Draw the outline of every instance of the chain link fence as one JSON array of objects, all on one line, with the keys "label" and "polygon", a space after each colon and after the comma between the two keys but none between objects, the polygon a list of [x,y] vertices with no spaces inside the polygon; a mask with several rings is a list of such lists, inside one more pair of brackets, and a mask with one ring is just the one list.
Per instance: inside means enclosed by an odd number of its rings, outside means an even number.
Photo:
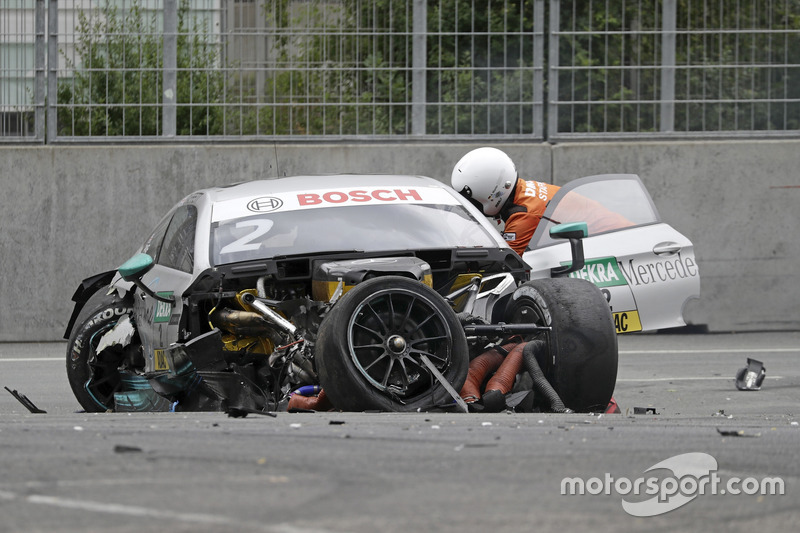
[{"label": "chain link fence", "polygon": [[800,0],[424,0],[37,0],[0,0],[0,90],[1,142],[86,142],[389,139],[549,140],[686,137],[795,136],[800,132]]}]

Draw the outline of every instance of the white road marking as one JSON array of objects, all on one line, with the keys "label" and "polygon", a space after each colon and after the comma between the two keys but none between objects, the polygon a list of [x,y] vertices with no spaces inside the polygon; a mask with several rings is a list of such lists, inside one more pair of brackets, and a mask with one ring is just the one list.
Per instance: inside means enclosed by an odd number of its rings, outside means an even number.
[{"label": "white road marking", "polygon": [[[308,533],[308,528],[297,528],[289,524],[280,524],[270,525],[258,523],[240,521],[224,516],[196,513],[185,513],[165,511],[145,507],[62,498],[54,496],[36,495],[23,495],[5,491],[0,491],[0,500],[22,502],[100,513],[161,519],[183,522],[254,528],[273,533],[292,533],[301,531]],[[327,533],[322,530],[317,530],[321,533]]]},{"label": "white road marking", "polygon": [[[690,377],[675,377],[653,378],[618,378],[616,382],[659,382],[682,381],[693,381],[716,380],[721,380],[734,382],[736,378],[732,377],[715,376],[711,377],[701,377],[694,376]],[[783,376],[769,376],[769,380],[774,380],[783,379]]]},{"label": "white road marking", "polygon": [[[668,349],[648,350],[644,349],[636,350],[620,350],[619,354],[694,354],[735,353],[800,353],[800,347],[796,348],[728,348],[706,349]],[[4,358],[0,357],[0,363],[7,362],[13,363],[28,362],[62,362],[66,359],[62,357],[33,357],[29,358],[21,357]]]},{"label": "white road marking", "polygon": [[46,358],[43,357],[39,358],[0,358],[0,363],[7,362],[62,362],[66,359],[62,357],[56,358]]},{"label": "white road marking", "polygon": [[800,353],[800,348],[770,348],[764,349],[760,348],[744,349],[739,348],[735,349],[726,349],[701,349],[679,350],[620,350],[618,354],[692,354],[715,353]]}]

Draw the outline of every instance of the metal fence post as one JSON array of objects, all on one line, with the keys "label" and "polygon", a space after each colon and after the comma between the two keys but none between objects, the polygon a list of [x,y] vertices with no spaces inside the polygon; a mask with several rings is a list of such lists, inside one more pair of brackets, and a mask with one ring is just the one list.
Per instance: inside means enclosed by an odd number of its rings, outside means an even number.
[{"label": "metal fence post", "polygon": [[57,84],[58,62],[58,0],[49,0],[48,19],[47,54],[47,94],[46,98],[47,102],[46,113],[46,143],[52,143],[57,137]]},{"label": "metal fence post", "polygon": [[163,85],[162,104],[163,108],[162,127],[162,135],[166,137],[174,137],[177,131],[176,124],[177,78],[177,29],[178,23],[177,10],[178,0],[164,0],[164,46],[163,69]]},{"label": "metal fence post", "polygon": [[665,132],[674,131],[675,89],[676,41],[676,14],[677,4],[676,0],[664,0],[662,7],[663,26],[662,31],[661,84],[660,127],[660,131]]},{"label": "metal fence post", "polygon": [[47,48],[46,30],[47,0],[36,0],[35,13],[35,69],[34,92],[34,135],[36,140],[45,140],[45,135],[46,77],[46,46]]},{"label": "metal fence post", "polygon": [[425,135],[426,131],[426,79],[427,57],[427,0],[415,0],[413,6],[412,73],[412,126],[411,131],[413,135]]},{"label": "metal fence post", "polygon": [[544,75],[543,71],[544,65],[544,39],[545,23],[544,19],[545,15],[545,0],[535,0],[534,4],[533,67],[533,135],[538,139],[542,139],[544,132]]},{"label": "metal fence post", "polygon": [[548,105],[547,110],[548,116],[547,120],[548,128],[546,134],[548,138],[558,135],[558,114],[559,78],[558,80],[559,52],[560,0],[550,0],[549,26],[548,57],[548,84],[547,99]]}]

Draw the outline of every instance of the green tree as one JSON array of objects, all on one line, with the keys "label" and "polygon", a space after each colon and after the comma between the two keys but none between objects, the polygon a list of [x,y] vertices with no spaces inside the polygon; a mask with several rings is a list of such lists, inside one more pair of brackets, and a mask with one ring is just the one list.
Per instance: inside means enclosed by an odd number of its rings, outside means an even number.
[{"label": "green tree", "polygon": [[[123,13],[107,0],[105,6],[94,8],[90,13],[79,12],[75,65],[68,59],[68,64],[74,75],[70,78],[60,78],[58,86],[58,134],[68,136],[145,136],[161,134],[162,106],[163,38],[160,33],[156,13],[143,10],[140,2],[135,1]],[[189,3],[183,0],[178,9],[177,105],[176,118],[178,135],[212,135],[222,132],[222,107],[214,104],[222,93],[222,77],[218,69],[218,52],[199,21],[190,17]]]},{"label": "green tree", "polygon": [[[676,9],[677,31],[675,57],[675,130],[690,132],[738,130],[790,130],[800,128],[800,104],[780,101],[800,98],[799,69],[788,65],[797,65],[800,57],[800,37],[795,33],[800,27],[800,0],[779,1],[745,0],[736,3],[678,0]],[[662,1],[608,3],[595,1],[564,3],[559,30],[572,33],[559,38],[559,101],[572,103],[559,106],[558,132],[644,132],[660,130]]]},{"label": "green tree", "polygon": [[[411,133],[412,53],[413,4],[404,0],[350,0],[305,3],[301,9],[284,0],[270,5],[264,15],[277,36],[271,51],[276,67],[268,80],[262,100],[267,104],[231,116],[230,124],[241,125],[242,133],[318,135],[384,135]],[[533,0],[507,0],[497,3],[474,2],[470,0],[429,0],[427,13],[429,33],[427,44],[426,129],[431,134],[486,133],[528,133],[532,132],[533,100]],[[292,29],[299,27],[309,31],[292,34]],[[259,99],[240,88],[235,92]]]}]

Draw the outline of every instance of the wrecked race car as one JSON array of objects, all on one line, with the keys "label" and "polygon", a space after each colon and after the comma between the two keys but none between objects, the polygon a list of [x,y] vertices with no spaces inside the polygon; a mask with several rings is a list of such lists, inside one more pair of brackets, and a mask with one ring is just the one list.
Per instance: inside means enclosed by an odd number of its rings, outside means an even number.
[{"label": "wrecked race car", "polygon": [[257,412],[287,409],[320,409],[401,411],[443,409],[602,410],[614,391],[617,367],[617,342],[613,316],[606,295],[590,281],[567,277],[583,268],[581,241],[588,234],[585,223],[556,224],[547,233],[577,251],[570,265],[549,269],[548,278],[529,281],[530,267],[510,249],[489,221],[451,188],[430,178],[406,176],[338,175],[263,180],[193,192],[169,211],[136,254],[118,269],[85,279],[72,297],[76,304],[67,328],[67,376],[77,400],[86,411],[187,411],[210,410]]}]

